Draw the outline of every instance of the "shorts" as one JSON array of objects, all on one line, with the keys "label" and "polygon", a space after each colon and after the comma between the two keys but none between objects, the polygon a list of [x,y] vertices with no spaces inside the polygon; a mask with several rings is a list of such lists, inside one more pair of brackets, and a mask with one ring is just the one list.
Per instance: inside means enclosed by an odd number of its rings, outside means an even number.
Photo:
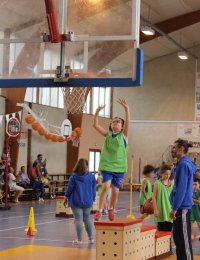
[{"label": "shorts", "polygon": [[101,172],[103,180],[101,181],[104,183],[108,181],[111,181],[111,184],[115,187],[119,189],[120,189],[121,186],[124,178],[124,173],[120,173],[112,172],[103,171]]},{"label": "shorts", "polygon": [[15,191],[19,191],[21,194],[24,190],[24,188],[17,185],[12,185],[11,187],[10,185],[10,190]]}]

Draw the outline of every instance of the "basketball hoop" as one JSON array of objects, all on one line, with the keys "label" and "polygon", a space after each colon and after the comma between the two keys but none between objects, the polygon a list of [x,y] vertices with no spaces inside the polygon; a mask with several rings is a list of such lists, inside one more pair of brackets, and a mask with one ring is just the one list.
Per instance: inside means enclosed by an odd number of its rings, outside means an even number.
[{"label": "basketball hoop", "polygon": [[87,87],[65,87],[67,88],[62,88],[64,99],[64,110],[66,114],[70,114],[68,113],[75,114],[79,114],[83,113],[85,106]]},{"label": "basketball hoop", "polygon": [[19,132],[19,135],[17,139],[18,147],[26,147],[26,140],[28,135],[27,132]]}]

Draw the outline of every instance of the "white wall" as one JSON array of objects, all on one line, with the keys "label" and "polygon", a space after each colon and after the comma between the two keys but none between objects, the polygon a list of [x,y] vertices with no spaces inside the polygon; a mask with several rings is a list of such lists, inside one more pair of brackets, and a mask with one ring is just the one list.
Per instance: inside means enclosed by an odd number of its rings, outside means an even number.
[{"label": "white wall", "polygon": [[[92,115],[83,114],[82,127],[82,135],[80,140],[79,157],[80,158],[84,158],[89,159],[89,149],[101,149],[102,146],[105,138],[96,131],[93,126],[94,116]],[[110,119],[101,117],[99,117],[99,123],[106,129],[110,128],[109,127]]]},{"label": "white wall", "polygon": [[[4,145],[5,131],[5,116],[4,119],[2,121],[2,126],[0,123],[0,155],[2,154]],[[5,115],[5,111],[6,101],[5,97],[0,96],[0,115]]]},{"label": "white wall", "polygon": [[[66,173],[67,150],[66,142],[61,143],[57,142],[56,143],[45,139],[45,138],[40,136],[38,133],[33,130],[32,132],[31,149],[31,161],[33,162],[36,158],[39,153],[43,154],[44,158],[47,158],[47,169],[50,174],[61,174]],[[65,118],[64,113],[62,109],[55,108],[34,104],[32,108],[34,112],[38,112],[42,110],[48,109],[48,113],[47,120],[49,124],[60,126]],[[21,165],[27,165],[27,143],[25,148],[19,148],[18,166],[18,170]],[[23,121],[22,130],[27,131],[28,127],[31,127],[26,123],[24,119],[27,113],[25,110],[23,116]]]},{"label": "white wall", "polygon": [[[194,120],[195,94],[195,62],[192,58],[186,61],[180,61],[174,53],[173,55],[165,56],[144,64],[144,84],[142,87],[134,88],[114,88],[114,101],[120,97],[125,97],[130,105],[131,116],[131,120]],[[135,163],[134,171],[136,180],[138,179],[138,162],[140,156],[143,162],[143,167],[146,162],[151,163],[155,163],[170,143],[171,144],[177,137],[177,125],[147,124],[130,124],[129,143],[129,162],[132,154],[133,154]],[[114,115],[124,117],[124,111],[115,101],[113,107],[114,111]]]}]

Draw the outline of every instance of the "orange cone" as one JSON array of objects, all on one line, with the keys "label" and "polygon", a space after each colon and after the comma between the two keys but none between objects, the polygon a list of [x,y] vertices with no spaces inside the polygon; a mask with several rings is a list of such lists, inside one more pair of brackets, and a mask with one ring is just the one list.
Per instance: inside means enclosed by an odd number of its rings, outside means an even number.
[{"label": "orange cone", "polygon": [[34,235],[31,227],[29,227],[27,232],[27,236],[31,237],[32,236]]}]

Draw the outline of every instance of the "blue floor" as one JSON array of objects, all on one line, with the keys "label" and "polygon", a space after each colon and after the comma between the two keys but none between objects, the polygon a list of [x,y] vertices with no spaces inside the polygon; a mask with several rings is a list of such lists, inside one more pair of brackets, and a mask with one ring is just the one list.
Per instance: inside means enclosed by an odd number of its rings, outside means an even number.
[{"label": "blue floor", "polygon": [[[40,203],[36,202],[11,205],[11,209],[7,211],[0,211],[0,250],[3,250],[29,244],[52,246],[74,247],[72,240],[76,238],[74,223],[73,219],[64,219],[55,217],[55,209],[56,205],[55,200],[49,200],[44,203]],[[126,217],[129,213],[129,192],[121,192],[117,206],[117,217]],[[37,234],[34,237],[28,238],[24,230],[26,228],[30,209],[31,205],[34,207],[35,219],[36,226],[38,230]],[[133,212],[135,217],[139,217],[138,196],[138,192],[133,193]],[[194,255],[200,255],[200,241],[196,240],[193,243]],[[146,226],[146,224],[153,225],[153,217],[149,217],[143,221]],[[88,247],[88,243],[82,245],[77,247]],[[87,241],[87,237],[84,231],[84,240]],[[95,249],[95,245],[89,246],[90,247]],[[199,232],[196,230],[197,234]]]}]

